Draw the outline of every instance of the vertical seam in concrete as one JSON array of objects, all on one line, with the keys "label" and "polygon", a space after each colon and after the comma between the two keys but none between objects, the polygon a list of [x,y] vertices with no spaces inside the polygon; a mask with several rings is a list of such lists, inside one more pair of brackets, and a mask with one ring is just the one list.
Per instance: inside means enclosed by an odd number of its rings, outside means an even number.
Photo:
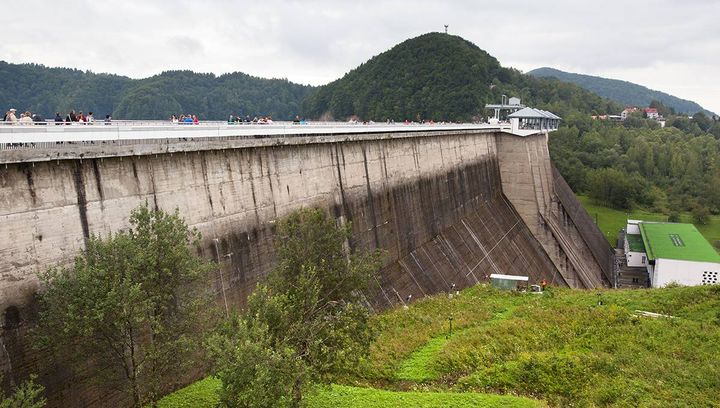
[{"label": "vertical seam in concrete", "polygon": [[344,218],[347,218],[349,212],[348,212],[343,183],[342,178],[342,173],[340,167],[340,161],[339,144],[335,143],[335,158],[337,173],[340,192],[341,204],[342,209]]},{"label": "vertical seam in concrete", "polygon": [[104,198],[103,186],[100,171],[98,165],[98,159],[92,159],[93,171],[96,183],[96,188],[98,192],[99,198],[100,200],[101,210],[104,210],[105,206],[104,205]]},{"label": "vertical seam in concrete", "polygon": [[380,248],[379,238],[377,230],[377,225],[375,209],[374,204],[374,200],[370,183],[366,151],[365,146],[362,146],[362,150],[367,192],[371,219],[371,228],[373,232],[375,244],[375,248]]},{"label": "vertical seam in concrete", "polygon": [[154,175],[154,168],[152,165],[152,161],[147,161],[148,165],[151,184],[153,200],[154,209],[157,211],[159,209],[156,191],[156,185]]},{"label": "vertical seam in concrete", "polygon": [[207,168],[206,157],[206,153],[201,154],[201,169],[203,177],[206,194],[210,207],[212,217],[215,215],[213,202],[209,184],[209,180]]},{"label": "vertical seam in concrete", "polygon": [[22,169],[26,177],[27,182],[32,204],[35,205],[37,200],[35,187],[34,184],[34,180],[31,168],[27,163],[22,164]]},{"label": "vertical seam in concrete", "polygon": [[87,205],[85,188],[81,162],[75,161],[74,178],[78,209],[84,239],[85,247],[87,246],[90,235],[87,214]]}]

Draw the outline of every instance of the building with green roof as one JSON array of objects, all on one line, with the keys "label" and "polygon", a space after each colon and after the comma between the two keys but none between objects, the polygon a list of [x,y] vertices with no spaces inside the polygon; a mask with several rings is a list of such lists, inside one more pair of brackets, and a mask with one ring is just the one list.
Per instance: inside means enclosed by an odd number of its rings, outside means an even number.
[{"label": "building with green roof", "polygon": [[672,282],[687,285],[717,284],[720,273],[720,255],[692,224],[635,221],[629,220],[626,230],[625,247],[627,263],[629,267],[645,267],[648,271],[651,287],[662,287]]}]

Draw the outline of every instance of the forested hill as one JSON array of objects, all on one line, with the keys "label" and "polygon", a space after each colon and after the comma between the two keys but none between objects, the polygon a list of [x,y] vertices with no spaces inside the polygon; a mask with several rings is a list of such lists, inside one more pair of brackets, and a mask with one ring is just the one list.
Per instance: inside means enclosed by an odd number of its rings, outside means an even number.
[{"label": "forested hill", "polygon": [[658,101],[667,107],[675,110],[678,114],[682,113],[691,115],[698,112],[713,113],[707,111],[695,102],[679,98],[663,92],[652,90],[646,87],[625,81],[580,74],[565,72],[553,68],[543,67],[528,72],[529,75],[546,78],[551,77],[580,86],[603,97],[614,101],[625,106],[637,106],[642,107],[649,106],[653,100]]},{"label": "forested hill", "polygon": [[500,101],[501,95],[518,96],[527,104],[553,111],[563,116],[573,111],[588,113],[604,113],[616,111],[619,106],[577,86],[563,82],[532,77],[515,70],[502,67],[496,59],[470,42],[460,37],[439,33],[428,33],[401,43],[389,50],[376,56],[348,73],[342,78],[320,88],[303,103],[304,113],[311,117],[345,119],[354,115],[365,120],[415,120],[422,119],[464,121],[482,118],[488,114],[483,110],[486,103]]},{"label": "forested hill", "polygon": [[173,114],[189,113],[198,115],[202,119],[225,119],[230,114],[253,115],[271,115],[277,119],[289,119],[300,113],[301,102],[314,88],[279,79],[264,79],[240,73],[234,73],[218,76],[187,71],[170,71],[148,78],[138,80],[116,75],[95,73],[65,68],[51,68],[34,64],[11,64],[0,60],[0,109],[4,111],[12,107],[22,111],[29,110],[49,117],[58,111],[66,113],[72,110],[93,111],[98,118],[110,113],[117,119],[164,119]]}]

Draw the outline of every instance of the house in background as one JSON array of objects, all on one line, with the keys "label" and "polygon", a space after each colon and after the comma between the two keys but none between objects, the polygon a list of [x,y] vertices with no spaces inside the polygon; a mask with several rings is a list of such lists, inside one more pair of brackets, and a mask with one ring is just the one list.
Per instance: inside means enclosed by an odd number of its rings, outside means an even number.
[{"label": "house in background", "polygon": [[655,108],[644,108],[643,111],[648,119],[658,120],[660,116],[657,109]]},{"label": "house in background", "polygon": [[626,264],[627,269],[645,270],[647,274],[647,281],[650,287],[656,288],[665,286],[671,283],[676,283],[689,286],[715,284],[719,283],[720,273],[720,255],[692,224],[657,222],[647,222],[636,220],[628,220],[625,232],[624,245]]},{"label": "house in background", "polygon": [[623,121],[627,119],[628,116],[633,113],[639,111],[639,108],[635,107],[627,107],[621,112],[620,116]]}]

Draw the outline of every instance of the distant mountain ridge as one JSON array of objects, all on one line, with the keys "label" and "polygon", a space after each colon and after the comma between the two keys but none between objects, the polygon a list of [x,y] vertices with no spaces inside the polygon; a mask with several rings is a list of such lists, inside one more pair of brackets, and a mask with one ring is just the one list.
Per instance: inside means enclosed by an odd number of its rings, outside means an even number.
[{"label": "distant mountain ridge", "polygon": [[645,107],[649,105],[652,100],[660,101],[666,106],[673,109],[678,113],[693,114],[699,112],[711,113],[695,102],[679,98],[664,92],[653,90],[643,86],[623,80],[611,79],[595,76],[567,72],[547,67],[543,67],[527,72],[528,75],[545,78],[553,77],[559,80],[572,83],[590,91],[602,97],[609,99],[626,106],[634,106]]},{"label": "distant mountain ridge", "polygon": [[268,79],[255,77],[238,72],[217,76],[213,74],[197,73],[190,71],[168,71],[145,79],[136,79],[110,74],[100,74],[68,68],[51,68],[36,64],[13,64],[0,60],[0,109],[4,112],[11,107],[22,111],[27,110],[50,116],[57,112],[67,113],[71,110],[94,111],[97,119],[109,114],[122,119],[165,119],[174,114],[193,113],[204,119],[226,120],[229,114],[253,115],[271,115],[277,119],[290,119],[300,113],[301,102],[315,87],[297,84],[281,79]]}]

